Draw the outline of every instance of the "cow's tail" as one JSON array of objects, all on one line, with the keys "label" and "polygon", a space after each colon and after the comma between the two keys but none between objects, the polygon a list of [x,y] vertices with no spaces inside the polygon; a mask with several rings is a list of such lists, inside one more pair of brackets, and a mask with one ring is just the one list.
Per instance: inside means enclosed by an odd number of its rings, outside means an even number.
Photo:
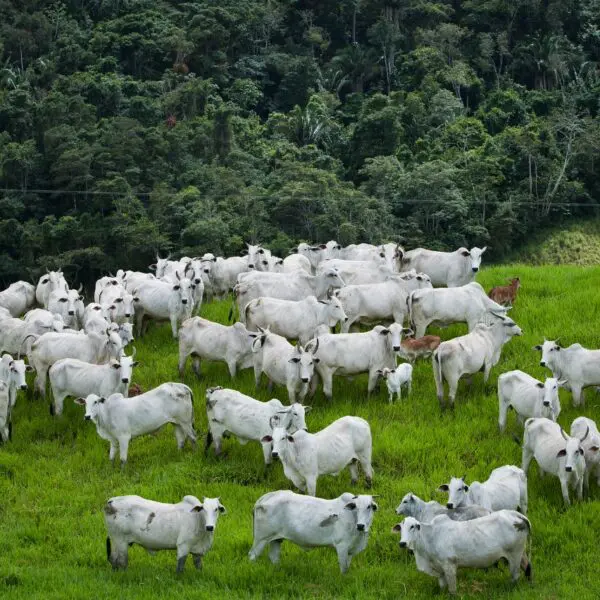
[{"label": "cow's tail", "polygon": [[444,389],[443,377],[442,362],[442,354],[443,346],[439,346],[434,351],[432,355],[432,365],[434,373],[434,377],[436,384],[436,391],[438,399],[441,405],[443,401]]},{"label": "cow's tail", "polygon": [[415,333],[416,331],[415,325],[413,317],[413,304],[415,301],[413,297],[414,291],[408,295],[406,302],[407,303],[408,320],[411,328]]},{"label": "cow's tail", "polygon": [[[248,325],[248,317],[251,306],[251,305],[253,301],[251,301],[247,303],[246,304],[243,311],[244,313],[244,319],[247,327]],[[256,303],[260,302],[260,300]]]},{"label": "cow's tail", "polygon": [[106,539],[106,547],[107,561],[111,562],[111,541],[109,536],[107,536]]}]

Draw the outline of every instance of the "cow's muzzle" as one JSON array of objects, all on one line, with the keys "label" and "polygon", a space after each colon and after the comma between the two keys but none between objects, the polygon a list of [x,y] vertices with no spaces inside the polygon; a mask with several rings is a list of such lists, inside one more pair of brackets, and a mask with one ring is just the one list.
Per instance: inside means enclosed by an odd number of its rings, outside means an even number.
[{"label": "cow's muzzle", "polygon": [[28,388],[27,384],[22,384],[20,387],[21,391],[22,389],[23,391],[28,389]]},{"label": "cow's muzzle", "polygon": [[365,531],[365,525],[361,523],[360,523],[358,524],[357,525],[357,530],[360,531]]},{"label": "cow's muzzle", "polygon": [[478,272],[479,268],[477,267],[472,267],[472,271],[474,272]]},{"label": "cow's muzzle", "polygon": [[215,531],[214,530],[214,526],[212,525],[207,525],[206,527],[206,531],[211,532]]},{"label": "cow's muzzle", "polygon": [[121,382],[125,384],[129,383],[129,379],[127,378],[122,378]]},{"label": "cow's muzzle", "polygon": [[406,548],[407,545],[406,542],[402,541],[399,544],[399,546],[402,548]]},{"label": "cow's muzzle", "polygon": [[303,383],[307,383],[309,382],[309,378],[305,377],[303,377],[302,380]]},{"label": "cow's muzzle", "polygon": [[450,502],[448,502],[446,506],[448,509],[452,509],[454,508],[454,504]]},{"label": "cow's muzzle", "polygon": [[74,316],[75,312],[73,311],[68,311],[68,315],[70,316]]},{"label": "cow's muzzle", "polygon": [[570,472],[569,473],[573,471],[571,470],[573,470],[571,466],[566,466],[568,467],[565,467],[566,472]]},{"label": "cow's muzzle", "polygon": [[544,367],[546,366],[546,362],[542,360],[541,362],[540,360],[540,366]]},{"label": "cow's muzzle", "polygon": [[400,350],[400,346],[399,345],[397,346],[393,346],[393,350],[397,352],[398,351]]},{"label": "cow's muzzle", "polygon": [[278,459],[279,457],[279,456],[278,452],[272,452],[271,455],[273,459]]},{"label": "cow's muzzle", "polygon": [[85,415],[84,419],[87,420],[91,420],[91,416],[89,415]]},{"label": "cow's muzzle", "polygon": [[188,301],[186,300],[188,299],[183,299],[182,302],[182,304],[186,305]]}]

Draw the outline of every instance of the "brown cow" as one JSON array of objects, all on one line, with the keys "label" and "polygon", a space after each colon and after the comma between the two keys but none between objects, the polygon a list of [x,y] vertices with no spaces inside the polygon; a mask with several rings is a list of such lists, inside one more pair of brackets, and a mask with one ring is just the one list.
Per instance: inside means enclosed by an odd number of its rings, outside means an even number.
[{"label": "brown cow", "polygon": [[144,393],[142,387],[138,384],[133,384],[129,389],[128,393],[128,397],[132,397],[140,395]]},{"label": "brown cow", "polygon": [[425,358],[429,357],[441,342],[440,336],[430,335],[426,335],[416,339],[413,337],[405,337],[401,342],[401,346],[400,355],[402,356],[412,364],[416,360],[420,358]]},{"label": "brown cow", "polygon": [[520,288],[520,279],[517,277],[509,280],[510,285],[506,286],[498,286],[493,288],[489,293],[490,298],[499,304],[506,305],[512,305],[516,298],[518,289]]}]

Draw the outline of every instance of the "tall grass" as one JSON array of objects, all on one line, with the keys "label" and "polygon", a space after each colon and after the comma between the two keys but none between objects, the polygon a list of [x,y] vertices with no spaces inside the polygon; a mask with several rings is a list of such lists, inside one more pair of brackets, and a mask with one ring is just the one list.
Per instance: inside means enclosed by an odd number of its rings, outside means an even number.
[{"label": "tall grass", "polygon": [[[281,564],[273,568],[265,555],[255,565],[246,558],[252,542],[252,507],[257,498],[267,491],[292,488],[277,464],[265,473],[259,444],[240,445],[233,439],[225,441],[226,458],[188,449],[179,453],[170,425],[156,435],[134,440],[130,446],[129,463],[124,471],[109,464],[107,443],[97,436],[94,425],[83,420],[83,410],[68,399],[63,418],[51,418],[46,403],[21,396],[15,410],[13,440],[0,449],[0,598],[260,598],[428,598],[437,593],[437,580],[416,571],[413,558],[398,548],[398,538],[389,531],[398,519],[393,511],[405,493],[411,491],[426,499],[445,499],[436,489],[453,475],[484,481],[493,468],[506,464],[520,465],[521,450],[511,437],[522,433],[511,414],[506,435],[498,434],[495,382],[499,373],[519,368],[541,378],[547,376],[532,345],[560,336],[564,344],[579,342],[588,347],[600,347],[598,287],[600,268],[553,267],[541,268],[515,266],[484,269],[479,280],[487,289],[511,276],[520,276],[523,286],[511,314],[525,333],[508,344],[486,388],[477,374],[471,387],[461,381],[454,414],[440,414],[429,360],[415,367],[412,397],[389,406],[385,387],[368,400],[365,377],[334,380],[334,400],[328,404],[319,390],[306,421],[313,432],[344,415],[357,415],[369,420],[374,437],[374,492],[381,495],[367,550],[354,558],[348,575],[340,576],[334,549],[317,549],[307,554],[293,545],[284,543]],[[591,498],[564,510],[558,479],[540,476],[534,463],[529,476],[529,515],[533,525],[532,548],[534,583],[520,582],[513,588],[506,566],[485,571],[470,570],[459,573],[459,593],[465,597],[492,598],[600,598],[599,557],[600,491],[593,483]],[[130,566],[127,572],[112,572],[106,558],[102,506],[109,496],[134,493],[164,502],[177,502],[184,494],[219,496],[229,512],[218,523],[213,549],[204,560],[204,571],[196,573],[190,560],[183,576],[175,575],[175,553],[164,552],[151,556],[137,546],[130,548]],[[151,328],[146,338],[136,344],[141,365],[134,377],[146,390],[168,380],[177,381],[177,346],[167,326]],[[233,387],[264,400],[270,397],[265,387],[255,392],[251,369],[230,382],[225,364],[205,363],[202,380],[197,380],[188,367],[184,381],[194,389],[196,429],[203,434],[207,431],[204,395],[207,386]],[[568,430],[573,419],[581,413],[598,420],[600,398],[588,389],[586,410],[573,410],[570,394],[562,390],[560,423]],[[348,471],[336,477],[321,477],[317,495],[331,499],[344,491],[364,492],[363,479],[352,489]],[[225,323],[228,303],[203,306],[202,316]],[[440,330],[444,340],[465,332],[462,325]],[[277,389],[275,394],[286,402],[285,390]]]}]

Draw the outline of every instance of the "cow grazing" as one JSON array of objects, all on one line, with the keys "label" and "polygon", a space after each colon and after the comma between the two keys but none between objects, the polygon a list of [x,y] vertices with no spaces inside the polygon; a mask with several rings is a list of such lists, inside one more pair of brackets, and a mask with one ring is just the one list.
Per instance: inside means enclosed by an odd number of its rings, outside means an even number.
[{"label": "cow grazing", "polygon": [[0,380],[0,443],[3,443],[12,440],[12,422],[11,418],[12,412],[12,408],[9,393],[9,385],[5,380]]},{"label": "cow grazing", "polygon": [[271,433],[272,427],[276,425],[285,429],[291,434],[301,429],[306,429],[305,414],[311,407],[305,407],[298,403],[285,407],[279,400],[273,399],[267,402],[262,402],[234,390],[218,387],[206,389],[206,405],[209,431],[206,440],[206,452],[214,440],[216,456],[221,453],[222,440],[227,432],[236,437],[241,444],[245,444],[249,441],[260,441],[262,445],[265,464],[271,464],[272,443],[262,442],[263,438]]},{"label": "cow grazing", "polygon": [[27,352],[36,337],[51,332],[61,332],[63,329],[63,323],[62,318],[42,309],[36,309],[27,314],[36,313],[30,317],[23,320],[14,318],[7,318],[1,322],[0,331],[0,349],[13,355],[18,356]]},{"label": "cow grazing", "polygon": [[418,248],[404,253],[402,259],[402,270],[407,270],[413,268],[417,271],[429,275],[434,286],[459,287],[471,283],[479,270],[483,254],[487,247],[482,248],[474,247],[470,250],[462,247],[453,252],[441,252]]},{"label": "cow grazing", "polygon": [[130,439],[155,432],[169,422],[174,425],[178,448],[182,449],[187,438],[195,448],[197,438],[193,425],[193,397],[191,389],[184,384],[168,382],[136,397],[126,398],[118,392],[106,398],[93,394],[74,400],[79,404],[85,406],[85,420],[91,420],[96,426],[97,432],[100,437],[110,442],[110,460],[114,461],[118,446],[122,467],[126,464]]},{"label": "cow grazing", "polygon": [[541,350],[542,354],[540,365],[549,368],[556,379],[568,381],[564,386],[572,392],[574,406],[584,405],[584,388],[594,385],[600,385],[600,350],[589,350],[577,343],[572,345],[567,348],[563,348],[558,344],[558,340],[551,341],[545,340],[543,344],[535,346],[534,349]]},{"label": "cow grazing", "polygon": [[437,396],[441,409],[444,409],[444,379],[448,382],[450,404],[453,409],[459,379],[466,374],[471,375],[480,371],[484,370],[484,383],[487,383],[491,369],[499,361],[502,348],[514,335],[522,335],[522,330],[512,319],[498,315],[498,321],[492,325],[479,324],[471,333],[441,343],[432,355],[433,372],[436,384]]},{"label": "cow grazing", "polygon": [[423,358],[429,358],[431,355],[437,348],[441,342],[441,338],[439,336],[431,335],[426,335],[420,338],[408,337],[403,338],[399,354],[403,359],[408,360],[412,365],[417,360]]},{"label": "cow grazing", "polygon": [[83,302],[84,298],[81,294],[82,286],[77,290],[66,290],[58,289],[51,292],[48,298],[48,302],[47,307],[48,311],[61,317],[65,327],[72,328],[78,330],[83,324],[85,307]]},{"label": "cow grazing", "polygon": [[[402,334],[405,330],[398,323],[394,323],[388,327],[378,326],[369,331],[361,333],[331,334],[321,335],[307,344],[307,350],[312,350],[316,357],[320,359],[315,368],[317,373],[323,381],[323,392],[328,399],[332,398],[333,375],[339,375],[350,376],[365,373],[369,373],[368,390],[369,394],[374,390],[379,376],[378,371],[386,367],[391,369],[396,367],[396,355],[400,349]],[[319,347],[315,347],[318,341]]]},{"label": "cow grazing", "polygon": [[46,333],[38,338],[27,353],[29,364],[36,370],[35,388],[45,399],[46,380],[48,369],[56,362],[64,358],[77,358],[88,363],[101,364],[108,362],[111,358],[118,359],[122,350],[122,343],[120,338],[116,333],[108,331],[102,334],[94,333],[83,334],[75,333]]},{"label": "cow grazing", "polygon": [[104,508],[104,518],[108,536],[106,542],[107,558],[114,569],[128,568],[128,547],[136,543],[152,553],[158,550],[177,549],[177,573],[183,572],[188,554],[192,555],[196,569],[202,569],[202,559],[212,547],[216,527],[219,516],[226,513],[226,509],[221,503],[219,498],[203,498],[202,502],[195,497],[187,495],[178,504],[167,504],[145,499],[139,496],[123,496],[110,498]]},{"label": "cow grazing", "polygon": [[358,480],[358,465],[359,461],[364,472],[367,486],[371,486],[373,474],[371,463],[372,447],[371,431],[368,422],[359,417],[348,416],[338,419],[325,428],[313,434],[301,429],[292,434],[283,427],[275,426],[271,435],[267,435],[262,438],[263,443],[273,443],[272,457],[281,460],[285,476],[299,489],[312,496],[316,495],[317,480],[320,475],[328,474],[336,475],[346,467],[350,469],[352,484],[356,484]]},{"label": "cow grazing", "polygon": [[220,361],[227,363],[231,378],[235,377],[238,369],[245,369],[253,366],[253,356],[251,346],[251,338],[245,326],[240,322],[228,327],[197,316],[184,321],[179,332],[179,375],[183,377],[187,360],[191,356],[193,360],[193,369],[197,376],[201,377],[201,360]]},{"label": "cow grazing", "polygon": [[503,558],[507,559],[513,583],[517,581],[520,575],[520,567],[523,566],[527,578],[531,578],[531,565],[525,553],[525,547],[531,528],[529,520],[520,513],[510,510],[502,510],[480,518],[463,521],[452,520],[445,515],[439,515],[429,523],[420,522],[409,516],[400,524],[395,525],[393,530],[401,533],[400,547],[412,550],[415,556],[417,569],[437,578],[441,589],[447,588],[450,593],[455,594],[457,590],[457,569],[461,567],[480,568],[488,568]]},{"label": "cow grazing", "polygon": [[478,518],[491,514],[492,510],[475,505],[463,506],[459,508],[449,509],[436,501],[432,501],[426,502],[412,493],[407,493],[402,500],[396,509],[396,514],[408,517],[412,517],[420,522],[429,523],[438,515],[447,515],[451,520],[464,521]]},{"label": "cow grazing", "polygon": [[134,367],[138,364],[135,360],[135,347],[130,357],[122,356],[117,360],[112,360],[108,363],[100,365],[88,363],[77,359],[68,358],[57,361],[49,368],[49,377],[53,398],[53,403],[50,410],[51,414],[59,416],[63,413],[64,399],[69,396],[74,397],[86,397],[91,394],[107,397],[115,393],[120,393],[127,397]]},{"label": "cow grazing", "polygon": [[577,490],[578,499],[582,499],[585,470],[586,466],[582,444],[589,435],[589,429],[580,437],[570,437],[565,434],[560,425],[545,418],[530,418],[525,423],[522,457],[522,470],[527,474],[531,459],[535,458],[541,473],[549,473],[559,478],[564,501],[566,505],[570,505],[568,489],[569,485]]},{"label": "cow grazing", "polygon": [[489,293],[489,297],[496,302],[502,305],[513,305],[516,299],[517,293],[521,285],[519,278],[514,278],[509,281],[509,286],[499,286],[492,288]]},{"label": "cow grazing", "polygon": [[32,367],[25,364],[24,360],[20,359],[15,359],[7,353],[2,355],[0,362],[0,379],[8,384],[10,407],[14,407],[16,403],[17,393],[18,390],[24,391],[28,388],[26,380],[26,373],[33,371]]},{"label": "cow grazing", "polygon": [[467,323],[469,331],[473,331],[477,324],[494,313],[505,314],[511,308],[501,306],[488,298],[483,289],[478,283],[473,282],[464,286],[448,289],[424,289],[413,291],[409,296],[407,306],[411,326],[417,338],[424,336],[428,326],[434,323],[444,325],[463,322]]},{"label": "cow grazing", "polygon": [[440,491],[448,493],[448,501],[446,505],[448,509],[455,509],[473,505],[477,505],[492,511],[497,511],[502,509],[517,510],[527,515],[528,502],[527,489],[527,478],[522,469],[511,465],[506,465],[493,470],[488,479],[482,483],[475,481],[467,485],[464,478],[452,478],[449,484],[444,484],[439,487]]},{"label": "cow grazing", "polygon": [[513,408],[520,422],[524,423],[527,418],[536,417],[545,417],[553,421],[557,420],[561,410],[558,389],[567,382],[553,378],[546,378],[544,383],[519,370],[514,370],[500,375],[498,379],[499,428],[502,433],[505,429],[508,409]]},{"label": "cow grazing", "polygon": [[587,437],[582,440],[581,444],[584,451],[584,455],[586,466],[584,481],[584,492],[589,493],[589,480],[590,476],[596,477],[597,484],[600,486],[600,435],[596,423],[591,419],[582,416],[575,419],[571,425],[570,436],[581,439],[588,432]]},{"label": "cow grazing", "polygon": [[45,275],[41,276],[36,287],[35,295],[38,305],[45,309],[48,307],[48,300],[51,292],[55,290],[68,291],[68,286],[61,271],[51,271]]},{"label": "cow grazing", "polygon": [[323,324],[330,328],[334,327],[340,322],[344,322],[347,318],[340,302],[337,298],[331,297],[326,300],[319,300],[314,296],[309,296],[302,300],[296,301],[282,300],[274,298],[262,297],[248,303],[245,308],[245,320],[247,328],[252,331],[256,331],[259,327],[264,329],[269,328],[270,331],[288,339],[298,340],[301,344],[305,344],[313,337],[318,326]]},{"label": "cow grazing", "polygon": [[253,514],[253,545],[249,553],[249,559],[255,562],[269,543],[269,558],[274,564],[279,562],[282,541],[288,540],[306,549],[321,546],[333,546],[336,550],[341,573],[347,572],[353,557],[364,550],[367,544],[374,513],[378,508],[373,496],[345,493],[333,500],[328,500],[304,496],[288,491],[277,491],[264,494],[255,504]]},{"label": "cow grazing", "polygon": [[244,323],[246,305],[253,300],[262,297],[278,298],[284,300],[298,301],[310,296],[314,296],[320,300],[325,300],[330,289],[342,287],[345,283],[337,271],[333,269],[328,269],[314,277],[302,271],[296,271],[292,273],[251,273],[240,276],[239,282],[234,288],[234,294],[240,320]]},{"label": "cow grazing", "polygon": [[150,319],[158,321],[170,321],[173,338],[177,339],[178,325],[190,317],[193,309],[193,292],[196,286],[190,280],[177,274],[180,280],[176,283],[169,283],[158,280],[142,282],[133,293],[135,310],[136,328],[136,336],[141,337],[147,324],[143,321]]},{"label": "cow grazing", "polygon": [[417,289],[431,288],[431,282],[426,274],[407,274],[390,276],[385,282],[365,285],[347,285],[334,293],[341,302],[348,317],[347,321],[342,326],[342,333],[347,333],[355,322],[369,323],[383,321],[389,321],[403,324],[407,313],[407,301],[409,293]]},{"label": "cow grazing", "polygon": [[7,309],[12,317],[19,317],[29,310],[34,306],[36,300],[35,295],[35,287],[30,283],[23,281],[17,281],[9,286],[6,290],[0,291],[0,307]]},{"label": "cow grazing", "polygon": [[401,392],[402,387],[406,387],[409,395],[411,394],[413,368],[411,364],[405,363],[399,365],[394,369],[386,368],[376,371],[385,379],[389,395],[389,403],[392,404],[394,393],[399,401],[402,399]]},{"label": "cow grazing", "polygon": [[293,346],[284,338],[267,330],[259,329],[259,333],[252,343],[253,361],[256,389],[260,384],[261,374],[265,373],[271,383],[286,387],[290,404],[296,402],[298,397],[300,402],[304,399],[308,391],[309,384],[314,374],[315,365],[320,361],[315,356],[317,348],[313,347],[310,351],[303,348],[300,344]]}]

